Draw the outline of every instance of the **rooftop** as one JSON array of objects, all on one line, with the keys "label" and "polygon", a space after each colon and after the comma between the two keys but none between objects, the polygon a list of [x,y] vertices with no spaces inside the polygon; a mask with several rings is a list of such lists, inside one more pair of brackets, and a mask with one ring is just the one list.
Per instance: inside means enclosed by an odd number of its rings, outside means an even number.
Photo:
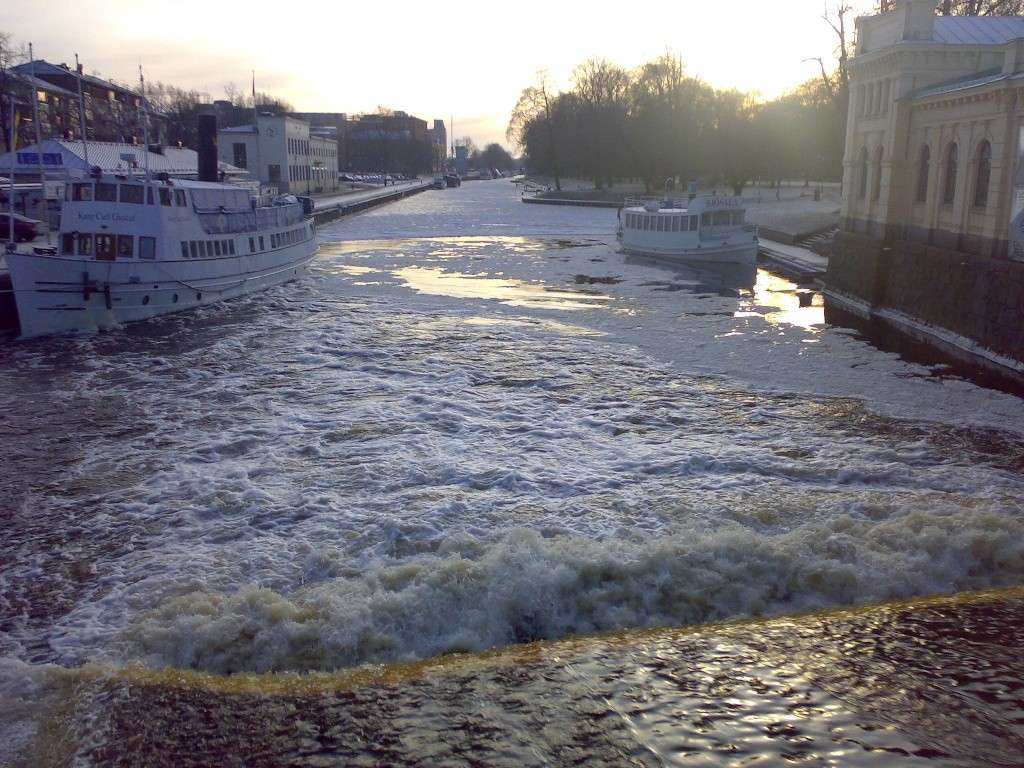
[{"label": "rooftop", "polygon": [[1024,37],[1024,17],[1010,16],[958,17],[950,16],[940,16],[935,19],[933,41],[951,44],[978,45],[999,45]]},{"label": "rooftop", "polygon": [[[16,172],[22,173],[40,170],[38,165],[23,163],[19,155],[43,153],[44,171],[86,170],[91,166],[98,166],[105,172],[125,172],[144,169],[148,158],[149,170],[153,173],[166,173],[173,176],[188,176],[198,174],[198,156],[195,150],[178,147],[163,147],[161,153],[148,151],[143,146],[123,143],[91,141],[85,142],[88,153],[88,165],[85,161],[86,152],[82,142],[62,139],[48,139],[41,144],[18,149],[16,153],[0,154],[0,168],[7,172],[13,163]],[[219,170],[230,176],[246,175],[246,171],[224,162],[219,162]],[[60,164],[55,164],[47,160],[47,154],[60,155]]]}]

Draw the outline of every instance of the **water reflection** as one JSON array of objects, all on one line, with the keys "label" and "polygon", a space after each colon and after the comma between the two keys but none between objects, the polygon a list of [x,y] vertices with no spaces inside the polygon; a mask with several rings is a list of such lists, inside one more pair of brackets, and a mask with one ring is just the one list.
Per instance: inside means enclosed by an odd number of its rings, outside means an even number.
[{"label": "water reflection", "polygon": [[753,314],[763,316],[769,323],[794,325],[810,330],[825,324],[824,307],[824,300],[820,292],[800,287],[789,280],[762,269],[757,271],[756,280],[749,295],[745,296],[737,316]]},{"label": "water reflection", "polygon": [[609,300],[608,296],[589,289],[571,290],[556,289],[535,283],[530,283],[510,278],[493,278],[423,267],[408,267],[392,271],[394,275],[401,279],[406,286],[422,293],[472,299],[495,299],[511,306],[572,310],[592,309]]}]

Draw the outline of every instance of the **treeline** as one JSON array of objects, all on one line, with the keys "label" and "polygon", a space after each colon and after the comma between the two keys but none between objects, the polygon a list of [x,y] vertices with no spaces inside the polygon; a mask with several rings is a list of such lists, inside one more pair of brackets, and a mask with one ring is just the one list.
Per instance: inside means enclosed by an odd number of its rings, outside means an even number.
[{"label": "treeline", "polygon": [[512,114],[506,137],[523,148],[525,163],[532,172],[552,175],[558,187],[562,176],[591,177],[599,189],[623,178],[641,178],[649,190],[660,188],[668,177],[732,187],[737,193],[752,179],[778,180],[788,178],[839,180],[841,176],[846,104],[845,81],[838,75],[813,79],[779,99],[764,104],[737,90],[717,90],[687,74],[679,58],[666,54],[635,69],[627,70],[601,58],[590,59],[574,69],[572,89],[554,93],[544,75],[523,91]]}]

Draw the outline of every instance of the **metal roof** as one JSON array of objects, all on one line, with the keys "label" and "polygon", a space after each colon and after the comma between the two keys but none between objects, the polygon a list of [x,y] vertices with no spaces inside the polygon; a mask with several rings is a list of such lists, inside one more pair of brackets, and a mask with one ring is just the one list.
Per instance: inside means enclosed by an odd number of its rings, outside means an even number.
[{"label": "metal roof", "polygon": [[[177,147],[164,147],[162,153],[148,152],[142,146],[122,143],[87,141],[89,165],[85,164],[83,142],[60,139],[48,139],[37,145],[19,148],[15,154],[36,154],[38,145],[42,153],[61,153],[61,166],[47,165],[46,171],[87,170],[89,166],[98,166],[105,172],[140,170],[145,168],[147,155],[150,173],[166,173],[173,176],[188,176],[198,174],[198,156],[195,150]],[[229,176],[247,175],[247,171],[220,161],[217,168]],[[38,172],[39,165],[25,165],[15,156],[14,169],[16,173]],[[12,165],[12,152],[0,156],[0,167],[7,171]]]},{"label": "metal roof", "polygon": [[36,89],[63,96],[77,99],[77,94],[52,83],[33,76],[27,70],[23,72],[13,72],[12,69],[11,75],[15,78]]},{"label": "metal roof", "polygon": [[247,125],[243,125],[221,128],[218,129],[219,132],[226,133],[255,133],[254,127],[251,123]]},{"label": "metal roof", "polygon": [[1015,16],[967,17],[940,16],[935,19],[934,41],[950,44],[975,45],[1000,45],[1019,38],[1024,38],[1024,17]]},{"label": "metal roof", "polygon": [[914,99],[950,93],[986,85],[1008,79],[1014,76],[1005,74],[999,69],[995,69],[975,73],[953,80],[919,89],[907,94],[902,98],[909,99]]}]

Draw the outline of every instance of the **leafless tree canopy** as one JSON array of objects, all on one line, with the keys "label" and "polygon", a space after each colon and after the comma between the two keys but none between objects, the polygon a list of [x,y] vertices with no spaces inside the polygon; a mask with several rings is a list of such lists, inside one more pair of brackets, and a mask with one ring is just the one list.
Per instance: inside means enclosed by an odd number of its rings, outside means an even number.
[{"label": "leafless tree canopy", "polygon": [[[936,12],[941,15],[975,16],[1020,15],[1024,14],[1024,0],[937,0]],[[881,0],[877,5],[877,12],[885,12],[893,10],[896,4],[896,0]]]}]

